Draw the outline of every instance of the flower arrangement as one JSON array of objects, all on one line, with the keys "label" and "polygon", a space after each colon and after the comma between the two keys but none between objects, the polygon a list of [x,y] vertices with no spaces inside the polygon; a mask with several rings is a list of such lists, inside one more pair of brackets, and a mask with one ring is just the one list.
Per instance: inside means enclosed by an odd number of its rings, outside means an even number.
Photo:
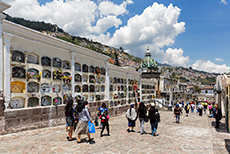
[{"label": "flower arrangement", "polygon": [[71,83],[72,79],[72,77],[63,76],[63,79],[64,83],[68,84]]},{"label": "flower arrangement", "polygon": [[54,70],[54,73],[53,78],[56,79],[62,79],[63,75],[62,70],[60,69],[58,70]]},{"label": "flower arrangement", "polygon": [[32,78],[38,79],[39,82],[40,80],[42,75],[41,71],[39,74],[36,74],[32,72],[30,73],[31,72],[27,72],[26,77],[27,81]]},{"label": "flower arrangement", "polygon": [[81,88],[78,84],[75,89],[75,92],[81,92]]},{"label": "flower arrangement", "polygon": [[95,79],[94,78],[90,78],[89,82],[91,83],[95,83]]},{"label": "flower arrangement", "polygon": [[100,75],[101,73],[101,71],[98,67],[96,70],[96,74]]}]

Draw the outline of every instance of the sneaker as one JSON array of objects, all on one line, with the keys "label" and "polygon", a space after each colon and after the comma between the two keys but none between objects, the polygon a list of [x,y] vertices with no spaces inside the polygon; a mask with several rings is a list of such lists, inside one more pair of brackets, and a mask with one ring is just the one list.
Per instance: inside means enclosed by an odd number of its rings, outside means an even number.
[{"label": "sneaker", "polygon": [[156,136],[156,133],[153,133],[153,136]]},{"label": "sneaker", "polygon": [[136,132],[133,130],[131,130],[131,132]]},{"label": "sneaker", "polygon": [[127,129],[127,132],[130,133],[130,129]]}]

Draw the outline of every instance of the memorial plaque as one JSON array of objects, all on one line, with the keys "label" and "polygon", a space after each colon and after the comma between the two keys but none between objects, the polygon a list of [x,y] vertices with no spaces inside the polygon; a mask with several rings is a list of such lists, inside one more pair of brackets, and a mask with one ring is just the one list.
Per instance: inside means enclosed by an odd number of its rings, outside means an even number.
[{"label": "memorial plaque", "polygon": [[48,83],[44,83],[42,84],[41,85],[41,93],[49,93],[50,91],[50,85]]},{"label": "memorial plaque", "polygon": [[51,97],[49,96],[43,96],[41,99],[41,105],[44,106],[50,106],[51,104]]}]

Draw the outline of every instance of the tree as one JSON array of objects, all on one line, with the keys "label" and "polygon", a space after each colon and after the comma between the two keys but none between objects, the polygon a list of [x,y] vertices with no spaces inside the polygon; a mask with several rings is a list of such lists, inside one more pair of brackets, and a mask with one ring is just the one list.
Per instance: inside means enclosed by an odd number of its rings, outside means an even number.
[{"label": "tree", "polygon": [[199,86],[195,86],[194,92],[195,91],[197,93],[201,93],[201,88]]}]

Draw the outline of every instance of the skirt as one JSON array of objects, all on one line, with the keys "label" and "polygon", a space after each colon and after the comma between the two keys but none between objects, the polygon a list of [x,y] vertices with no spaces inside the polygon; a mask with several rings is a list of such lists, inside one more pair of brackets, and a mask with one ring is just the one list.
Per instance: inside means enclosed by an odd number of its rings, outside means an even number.
[{"label": "skirt", "polygon": [[88,123],[88,121],[79,121],[77,125],[76,132],[76,134],[89,134]]},{"label": "skirt", "polygon": [[66,122],[68,125],[68,126],[72,127],[74,124],[74,119],[71,115],[67,115],[66,118]]}]

